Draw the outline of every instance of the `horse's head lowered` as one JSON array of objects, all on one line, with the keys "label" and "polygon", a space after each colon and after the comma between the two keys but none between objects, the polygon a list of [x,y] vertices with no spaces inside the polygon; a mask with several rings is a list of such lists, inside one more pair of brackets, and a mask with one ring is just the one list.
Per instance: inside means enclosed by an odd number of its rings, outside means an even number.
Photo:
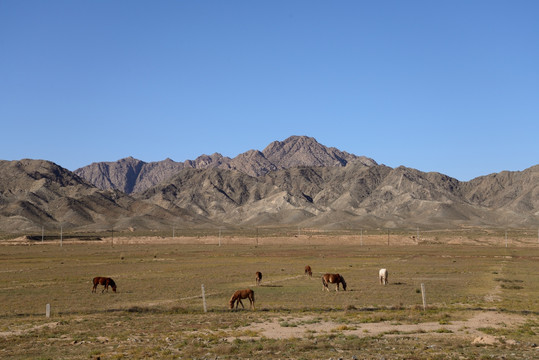
[{"label": "horse's head lowered", "polygon": [[341,276],[340,275],[340,280],[342,284],[343,288],[343,290],[345,290],[346,292],[347,286],[347,285],[343,277]]},{"label": "horse's head lowered", "polygon": [[109,282],[109,287],[110,285],[114,293],[115,292],[116,292],[117,287],[114,281],[115,280],[110,279]]}]

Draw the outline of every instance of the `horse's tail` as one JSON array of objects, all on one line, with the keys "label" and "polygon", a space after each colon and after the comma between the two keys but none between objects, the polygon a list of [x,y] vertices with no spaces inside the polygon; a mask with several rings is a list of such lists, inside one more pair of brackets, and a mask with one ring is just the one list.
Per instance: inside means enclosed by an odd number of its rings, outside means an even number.
[{"label": "horse's tail", "polygon": [[255,300],[254,291],[250,289],[248,295],[248,296],[250,300],[250,305],[251,305],[253,310],[256,310],[255,304]]},{"label": "horse's tail", "polygon": [[325,274],[323,277],[322,275],[322,282],[324,287],[327,287],[328,285],[328,284],[325,278]]}]

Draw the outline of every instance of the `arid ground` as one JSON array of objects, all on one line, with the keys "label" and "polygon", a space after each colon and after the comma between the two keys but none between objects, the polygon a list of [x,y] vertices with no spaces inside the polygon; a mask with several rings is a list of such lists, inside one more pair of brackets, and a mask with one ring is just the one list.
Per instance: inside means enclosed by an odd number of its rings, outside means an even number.
[{"label": "arid ground", "polygon": [[[177,359],[341,359],[490,359],[533,359],[539,357],[539,245],[536,238],[512,238],[450,234],[433,236],[394,235],[331,236],[302,234],[288,237],[201,236],[197,237],[117,237],[94,241],[32,241],[22,238],[6,241],[0,247],[0,357],[4,359],[113,359],[154,358]],[[244,300],[245,309],[230,311],[228,301],[235,289],[254,289],[256,310],[249,310],[249,300]],[[347,291],[323,291],[321,276],[325,272],[340,273],[348,283]],[[116,282],[119,290],[91,293],[93,276],[111,276]],[[389,285],[380,285],[376,274],[382,266],[389,270]],[[257,270],[263,273],[262,285],[256,287],[254,275]],[[303,269],[308,264],[314,269],[312,278],[305,275]],[[46,317],[46,304],[51,308],[50,317]],[[423,303],[422,284],[425,290],[425,308]]]}]

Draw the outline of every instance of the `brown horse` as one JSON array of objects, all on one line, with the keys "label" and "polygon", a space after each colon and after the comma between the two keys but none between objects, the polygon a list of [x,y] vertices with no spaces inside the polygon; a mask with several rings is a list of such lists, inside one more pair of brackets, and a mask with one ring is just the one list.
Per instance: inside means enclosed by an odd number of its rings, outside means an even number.
[{"label": "brown horse", "polygon": [[236,309],[238,308],[238,304],[241,304],[243,309],[245,307],[240,299],[244,299],[248,298],[250,302],[250,306],[254,311],[255,309],[255,304],[254,291],[250,289],[246,289],[242,290],[236,290],[229,301],[230,309],[234,309],[234,302],[236,305]]},{"label": "brown horse", "polygon": [[305,268],[305,275],[309,275],[309,277],[312,277],[312,270],[310,266],[308,265],[306,265]]},{"label": "brown horse", "polygon": [[108,293],[108,290],[109,286],[112,288],[113,292],[116,292],[117,287],[113,279],[112,279],[108,277],[95,277],[93,280],[93,285],[92,292],[96,292],[96,289],[98,285],[103,285],[104,287],[102,291],[102,294],[106,289]]},{"label": "brown horse", "polygon": [[329,289],[328,287],[329,283],[336,284],[336,291],[339,291],[339,284],[342,284],[343,290],[346,291],[347,285],[343,277],[339,274],[331,274],[327,273],[322,276],[323,290],[327,290],[329,293]]},{"label": "brown horse", "polygon": [[259,286],[262,279],[262,273],[257,271],[255,275],[255,278],[256,286]]}]

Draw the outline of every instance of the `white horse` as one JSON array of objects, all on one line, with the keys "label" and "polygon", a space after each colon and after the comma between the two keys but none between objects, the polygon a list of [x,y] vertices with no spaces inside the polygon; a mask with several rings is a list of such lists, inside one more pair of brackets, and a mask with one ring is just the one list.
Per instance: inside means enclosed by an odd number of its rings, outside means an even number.
[{"label": "white horse", "polygon": [[379,274],[380,285],[381,284],[386,285],[388,282],[388,273],[387,269],[383,268],[384,269],[380,269]]}]

